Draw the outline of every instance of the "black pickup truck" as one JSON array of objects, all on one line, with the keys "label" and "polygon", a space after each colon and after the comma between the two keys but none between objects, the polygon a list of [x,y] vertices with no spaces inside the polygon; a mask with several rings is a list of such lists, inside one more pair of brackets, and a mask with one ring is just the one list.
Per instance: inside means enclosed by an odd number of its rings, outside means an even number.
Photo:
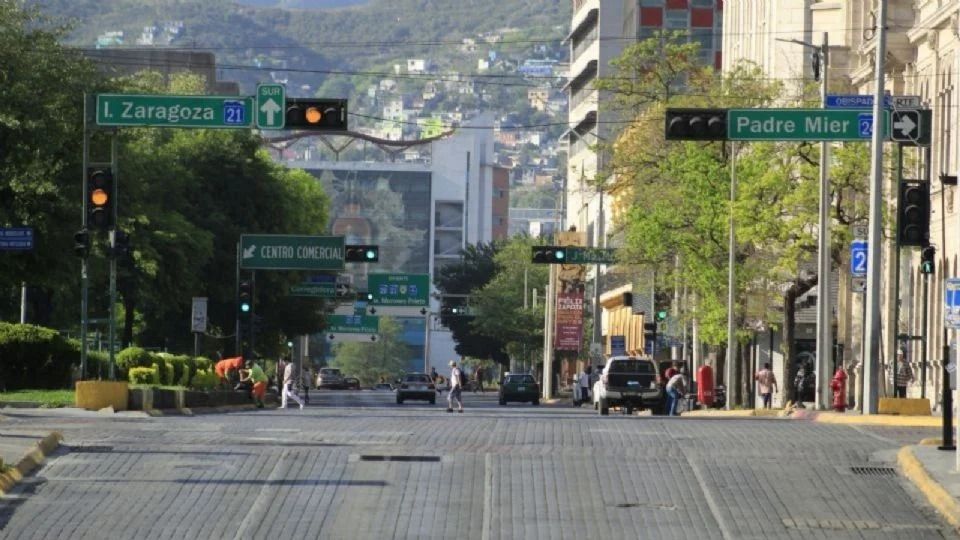
[{"label": "black pickup truck", "polygon": [[663,403],[663,393],[655,362],[649,358],[625,357],[610,357],[599,379],[594,386],[594,403],[600,415],[608,415],[610,407],[618,407],[627,414],[632,414],[633,410],[651,409],[655,415],[662,413]]}]

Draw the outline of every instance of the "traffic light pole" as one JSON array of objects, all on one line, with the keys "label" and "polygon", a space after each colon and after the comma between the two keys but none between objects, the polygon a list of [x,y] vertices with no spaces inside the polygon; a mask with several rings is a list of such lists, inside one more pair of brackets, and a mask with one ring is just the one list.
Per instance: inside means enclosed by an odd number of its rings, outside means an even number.
[{"label": "traffic light pole", "polygon": [[[894,299],[893,306],[894,314],[891,324],[891,332],[894,338],[894,346],[890,353],[892,357],[892,381],[895,389],[896,375],[898,371],[898,352],[902,346],[900,342],[900,286],[901,244],[900,231],[901,227],[900,218],[900,208],[904,202],[900,196],[901,191],[900,186],[903,181],[903,144],[897,144],[896,160],[897,164],[895,182],[897,188],[894,193],[894,204],[897,211],[894,215],[894,263],[893,267],[894,273],[893,285],[894,289]],[[886,381],[882,381],[880,386],[885,386]]]},{"label": "traffic light pole", "polygon": [[[85,380],[87,376],[87,359],[88,347],[87,342],[88,320],[88,266],[87,262],[88,252],[81,257],[81,325],[80,329],[81,351],[81,372],[80,379]],[[87,172],[89,164],[90,136],[87,120],[92,111],[93,95],[84,94],[83,134],[82,179],[82,207],[81,211],[82,221],[82,230],[87,230]]]},{"label": "traffic light pole", "polygon": [[[953,395],[950,384],[950,372],[948,368],[950,356],[949,330],[944,320],[941,353],[941,402],[940,406],[942,418],[942,444],[937,448],[941,450],[952,451],[956,450],[953,437]],[[941,231],[940,268],[941,294],[945,294],[947,282],[946,227],[945,200],[945,184],[941,176],[941,191],[940,195],[941,209]],[[924,151],[924,158],[927,167],[926,171],[928,183],[932,172],[932,155],[931,147],[927,146]]]},{"label": "traffic light pole", "polygon": [[240,272],[241,250],[241,245],[239,241],[236,244],[236,256],[235,279],[235,289],[234,298],[236,303],[234,311],[235,313],[235,345],[234,349],[236,357],[242,355],[241,346],[241,329],[240,306],[239,292],[240,290]]},{"label": "traffic light pole", "polygon": [[[831,296],[832,282],[831,278],[830,219],[829,158],[830,142],[825,141],[821,143],[820,161],[818,240],[818,295],[816,320],[817,328],[816,353],[817,363],[815,383],[816,394],[815,409],[822,410],[830,407],[830,361],[833,350]],[[829,67],[828,33],[824,31],[819,52],[821,60],[821,86],[820,91],[821,107],[826,107]]]},{"label": "traffic light pole", "polygon": [[115,376],[115,349],[116,319],[115,315],[117,298],[117,266],[115,250],[116,244],[116,231],[118,220],[118,193],[119,189],[118,158],[118,139],[116,134],[111,134],[111,164],[113,176],[112,195],[113,228],[109,232],[110,253],[109,262],[109,321],[108,325],[109,361],[109,379],[113,380]]}]

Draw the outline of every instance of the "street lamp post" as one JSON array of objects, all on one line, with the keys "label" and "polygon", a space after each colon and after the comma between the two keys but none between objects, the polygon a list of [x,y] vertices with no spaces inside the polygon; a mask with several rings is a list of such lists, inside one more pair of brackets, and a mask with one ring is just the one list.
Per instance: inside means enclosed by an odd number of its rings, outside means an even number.
[{"label": "street lamp post", "polygon": [[[829,163],[829,143],[825,141],[821,143],[820,164],[818,234],[818,291],[816,323],[817,327],[816,354],[816,386],[815,405],[818,410],[828,408],[830,403],[829,387],[830,367],[830,359],[833,351],[832,338],[831,281],[829,214],[830,200],[828,167]],[[814,68],[815,76],[819,75],[821,106],[826,107],[828,81],[829,47],[828,32],[823,32],[820,46],[793,39],[776,39],[780,41],[797,44],[816,51],[814,58],[819,60],[819,74],[815,62]]]}]

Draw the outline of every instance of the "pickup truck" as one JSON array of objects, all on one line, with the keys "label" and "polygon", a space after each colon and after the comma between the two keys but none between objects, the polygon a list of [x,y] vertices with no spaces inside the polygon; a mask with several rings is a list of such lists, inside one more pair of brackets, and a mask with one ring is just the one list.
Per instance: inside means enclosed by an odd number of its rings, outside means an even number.
[{"label": "pickup truck", "polygon": [[608,415],[611,407],[618,407],[627,414],[632,414],[634,410],[651,409],[655,415],[663,412],[663,392],[655,363],[652,359],[624,356],[610,358],[593,387],[594,406],[600,415]]}]

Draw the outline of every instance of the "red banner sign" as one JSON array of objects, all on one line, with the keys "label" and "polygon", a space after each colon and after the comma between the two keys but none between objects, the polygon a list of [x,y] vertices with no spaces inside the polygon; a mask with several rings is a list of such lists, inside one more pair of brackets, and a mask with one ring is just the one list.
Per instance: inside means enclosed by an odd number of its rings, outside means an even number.
[{"label": "red banner sign", "polygon": [[571,292],[559,293],[557,297],[555,335],[554,346],[556,350],[579,351],[582,343],[584,298],[582,290],[575,290]]}]

